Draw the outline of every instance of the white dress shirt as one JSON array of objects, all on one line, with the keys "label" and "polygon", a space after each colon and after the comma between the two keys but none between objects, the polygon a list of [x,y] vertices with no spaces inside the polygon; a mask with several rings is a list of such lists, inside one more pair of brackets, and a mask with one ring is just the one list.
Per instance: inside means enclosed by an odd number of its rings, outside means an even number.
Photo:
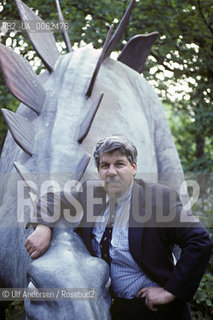
[{"label": "white dress shirt", "polygon": [[[150,286],[159,286],[149,279],[143,272],[132,256],[129,250],[129,241],[128,237],[129,227],[129,220],[132,186],[134,185],[132,184],[125,193],[116,199],[116,209],[115,218],[112,235],[112,239],[110,244],[109,253],[112,260],[110,266],[110,272],[112,288],[114,295],[121,298],[131,299],[135,297],[139,289]],[[92,245],[96,256],[101,257],[100,244],[109,216],[109,210],[107,206],[104,212],[102,221],[96,223],[93,229],[93,236]]]}]

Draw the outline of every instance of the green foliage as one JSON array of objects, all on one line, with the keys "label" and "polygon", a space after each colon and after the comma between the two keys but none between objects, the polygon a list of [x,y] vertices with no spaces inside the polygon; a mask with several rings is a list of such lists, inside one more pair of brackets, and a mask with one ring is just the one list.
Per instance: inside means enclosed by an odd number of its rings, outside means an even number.
[{"label": "green foliage", "polygon": [[[186,114],[180,110],[174,110],[172,106],[165,104],[164,107],[169,123],[172,134],[180,157],[184,172],[212,172],[213,168],[213,152],[212,141],[211,137],[207,136],[205,137],[204,154],[202,157],[198,158],[196,154],[196,148],[197,148],[195,136],[198,129],[200,128],[196,127],[200,125],[191,118],[190,114]],[[210,114],[207,118],[212,116]]]},{"label": "green foliage", "polygon": [[202,311],[202,314],[205,314],[213,316],[213,276],[211,273],[207,272],[203,277],[201,281],[200,285],[195,295],[194,300],[195,305],[197,310]]},{"label": "green foliage", "polygon": [[24,302],[22,301],[13,301],[8,307],[5,312],[5,314],[6,320],[24,320],[26,318],[24,310]]}]

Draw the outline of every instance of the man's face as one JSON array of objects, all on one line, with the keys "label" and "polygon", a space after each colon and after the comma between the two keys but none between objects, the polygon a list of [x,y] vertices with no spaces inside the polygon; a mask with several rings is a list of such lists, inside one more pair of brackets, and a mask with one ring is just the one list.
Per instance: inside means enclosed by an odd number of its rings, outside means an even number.
[{"label": "man's face", "polygon": [[126,156],[121,154],[119,151],[115,151],[111,153],[106,153],[101,156],[100,159],[99,167],[98,171],[99,177],[103,184],[104,189],[110,197],[118,197],[124,193],[132,183],[134,175],[136,174],[137,166],[136,161],[132,166]]}]

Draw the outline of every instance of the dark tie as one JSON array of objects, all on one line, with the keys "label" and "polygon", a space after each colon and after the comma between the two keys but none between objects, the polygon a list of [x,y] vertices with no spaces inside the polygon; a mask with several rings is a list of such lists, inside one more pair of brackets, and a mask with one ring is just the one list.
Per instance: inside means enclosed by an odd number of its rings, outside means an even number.
[{"label": "dark tie", "polygon": [[109,248],[112,237],[112,232],[115,214],[116,210],[115,212],[116,207],[115,205],[115,201],[110,200],[108,203],[109,217],[108,222],[105,229],[104,233],[100,242],[101,256],[101,258],[105,260],[109,265],[111,261],[111,258],[109,254]]}]

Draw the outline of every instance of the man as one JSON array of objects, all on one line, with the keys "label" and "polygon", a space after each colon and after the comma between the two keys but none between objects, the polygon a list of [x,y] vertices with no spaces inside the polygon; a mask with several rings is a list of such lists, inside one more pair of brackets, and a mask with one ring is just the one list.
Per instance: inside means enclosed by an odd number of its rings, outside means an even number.
[{"label": "man", "polygon": [[[94,196],[103,200],[104,205],[94,207],[93,216],[99,218],[96,222],[87,224],[92,212],[88,212],[87,184],[85,184],[84,193],[79,193],[78,198],[84,208],[84,216],[79,233],[88,249],[93,255],[101,257],[109,264],[111,281],[111,289],[113,300],[111,311],[113,320],[135,320],[139,319],[146,320],[156,319],[161,320],[186,320],[191,319],[188,301],[192,298],[206,267],[212,248],[212,243],[207,232],[201,224],[186,216],[175,191],[161,185],[144,183],[144,181],[134,179],[137,169],[137,151],[133,143],[124,137],[116,135],[99,141],[96,146],[94,156],[102,186],[94,189]],[[174,244],[178,244],[182,250],[181,257],[175,266],[172,251]],[[26,246],[29,253],[35,252],[37,248],[32,245],[33,241],[27,239]],[[45,240],[42,244],[41,250],[46,250],[47,244],[46,240],[49,236],[49,231],[44,236]],[[38,236],[41,242],[41,225],[38,229]],[[183,217],[189,219],[182,223]]]},{"label": "man", "polygon": [[[112,293],[114,300],[112,311],[112,320],[127,319],[160,319],[167,320],[175,319],[179,320],[190,319],[189,305],[186,301],[191,299],[199,283],[209,258],[212,247],[212,243],[205,229],[191,217],[182,225],[180,221],[182,206],[175,192],[161,185],[149,184],[141,180],[135,182],[134,177],[137,170],[137,151],[133,143],[121,136],[112,136],[98,142],[94,151],[94,155],[99,177],[102,182],[104,191],[97,191],[96,196],[102,197],[106,196],[111,202],[115,201],[115,216],[111,242],[109,248],[109,257],[105,257],[110,267]],[[103,215],[103,222],[98,222],[87,228],[82,226],[81,235],[85,243],[92,254],[104,258],[103,247],[103,238],[110,214],[110,207],[106,205],[106,209],[97,209],[94,215]],[[178,263],[174,266],[172,251],[174,244],[178,244],[182,248],[182,253]],[[86,200],[82,201],[86,213]],[[158,215],[163,218],[163,224],[159,218]],[[164,218],[168,216],[168,223]]]}]

